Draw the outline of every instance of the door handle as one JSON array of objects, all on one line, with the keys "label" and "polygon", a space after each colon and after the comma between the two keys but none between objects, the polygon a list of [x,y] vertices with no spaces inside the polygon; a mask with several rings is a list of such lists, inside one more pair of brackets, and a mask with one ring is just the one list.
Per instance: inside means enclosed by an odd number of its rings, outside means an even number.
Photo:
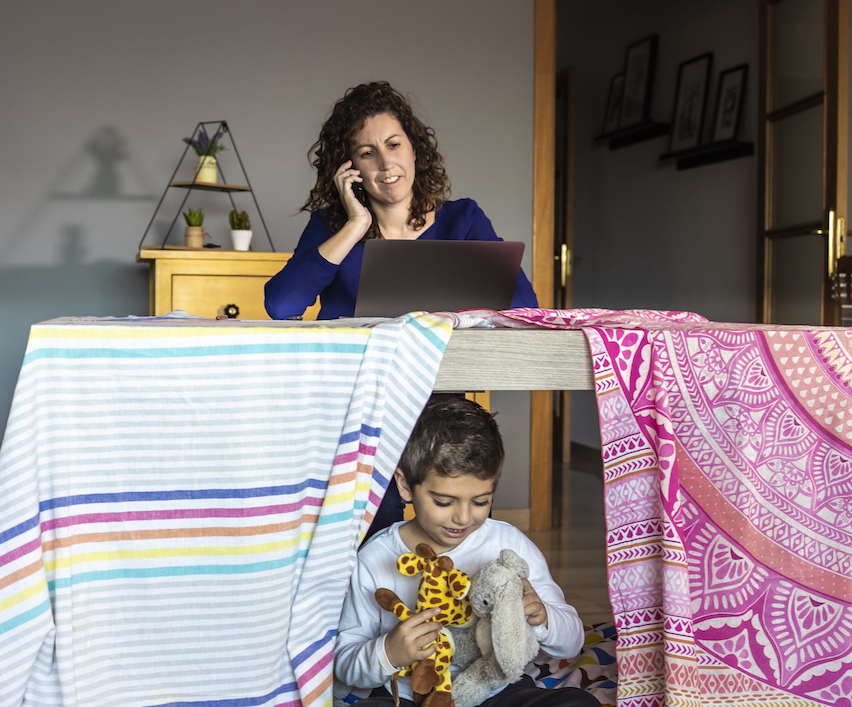
[{"label": "door handle", "polygon": [[830,210],[828,218],[828,240],[827,244],[828,258],[828,276],[831,277],[834,275],[836,263],[835,244],[835,226],[834,211]]},{"label": "door handle", "polygon": [[560,283],[563,288],[566,286],[568,277],[572,275],[572,251],[568,248],[566,244],[562,244],[560,248],[560,255],[554,255],[554,261],[559,263],[560,271]]},{"label": "door handle", "polygon": [[571,251],[568,249],[566,244],[562,244],[560,252],[560,262],[561,284],[562,288],[566,286],[568,276],[571,275]]},{"label": "door handle", "polygon": [[[846,226],[844,217],[836,217],[835,212],[829,210],[827,241],[827,268],[829,277],[833,277],[837,268],[837,260],[846,254],[847,249],[846,236]],[[819,233],[826,233],[822,231]]]}]

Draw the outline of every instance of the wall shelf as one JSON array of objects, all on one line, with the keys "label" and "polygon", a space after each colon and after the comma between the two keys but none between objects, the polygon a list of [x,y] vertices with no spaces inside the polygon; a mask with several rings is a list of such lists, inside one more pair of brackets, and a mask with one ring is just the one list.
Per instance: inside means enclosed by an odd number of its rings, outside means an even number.
[{"label": "wall shelf", "polygon": [[179,188],[196,189],[204,191],[230,192],[237,191],[251,191],[251,187],[240,185],[235,185],[194,181],[180,181],[178,182],[171,182],[170,186]]},{"label": "wall shelf", "polygon": [[754,143],[745,143],[732,140],[716,143],[711,143],[687,150],[663,154],[660,158],[661,161],[676,160],[676,170],[682,170],[697,167],[738,158],[754,155]]},{"label": "wall shelf", "polygon": [[622,129],[596,137],[594,142],[608,142],[610,150],[618,149],[664,135],[670,133],[670,124],[651,121],[647,121],[637,125]]},{"label": "wall shelf", "polygon": [[[189,152],[190,144],[187,144],[171,178],[139,243],[140,251],[170,189],[175,188],[188,190],[183,198],[160,245],[161,249],[165,247],[171,233],[192,190],[224,193],[228,193],[232,209],[237,210],[232,193],[249,193],[254,201],[254,205],[264,230],[272,252],[276,251],[267,228],[234,140],[233,135],[226,121],[199,122],[191,133],[193,140],[200,130],[207,135],[221,135],[221,139],[228,137],[231,143],[231,147],[239,164],[245,185],[227,183],[221,165],[217,159],[216,165],[217,173],[223,179],[222,183],[214,183],[196,180],[182,181],[175,181],[175,177],[180,169],[183,162]],[[207,126],[216,125],[208,132]],[[198,167],[194,174],[198,176]]]}]

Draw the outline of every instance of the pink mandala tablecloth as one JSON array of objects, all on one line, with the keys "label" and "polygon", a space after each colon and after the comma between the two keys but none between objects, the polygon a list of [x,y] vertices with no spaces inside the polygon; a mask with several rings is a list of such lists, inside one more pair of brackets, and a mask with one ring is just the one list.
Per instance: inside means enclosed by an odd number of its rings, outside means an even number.
[{"label": "pink mandala tablecloth", "polygon": [[503,325],[584,328],[592,353],[604,461],[609,589],[618,631],[618,707],[733,705],[831,705],[847,707],[852,703],[852,383],[852,330],[711,323],[685,313],[525,310],[491,317]]}]

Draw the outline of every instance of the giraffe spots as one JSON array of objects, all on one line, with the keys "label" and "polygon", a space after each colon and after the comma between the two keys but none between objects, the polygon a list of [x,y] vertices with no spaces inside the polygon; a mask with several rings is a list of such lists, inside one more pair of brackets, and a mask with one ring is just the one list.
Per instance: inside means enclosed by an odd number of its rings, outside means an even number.
[{"label": "giraffe spots", "polygon": [[[473,616],[473,609],[466,595],[469,590],[470,579],[465,573],[455,569],[451,559],[444,556],[438,557],[430,547],[418,544],[417,555],[410,553],[398,557],[397,568],[402,574],[409,577],[422,572],[416,597],[415,614],[435,607],[441,611],[433,620],[441,626],[461,626],[469,623]],[[432,658],[404,667],[399,675],[412,675],[412,684],[424,676],[424,669],[428,667],[428,671],[434,671],[436,689],[451,692],[451,680],[448,668],[452,661],[453,647],[449,639],[443,635],[434,643],[436,648]],[[411,611],[400,601],[393,611],[401,621],[412,615]]]}]

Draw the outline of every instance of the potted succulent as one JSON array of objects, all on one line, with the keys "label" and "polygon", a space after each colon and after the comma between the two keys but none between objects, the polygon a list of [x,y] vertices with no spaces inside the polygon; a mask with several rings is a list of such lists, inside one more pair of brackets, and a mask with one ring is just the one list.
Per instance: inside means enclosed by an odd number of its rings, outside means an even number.
[{"label": "potted succulent", "polygon": [[223,136],[223,131],[217,132],[211,140],[204,129],[200,128],[195,138],[187,137],[182,140],[193,148],[199,157],[196,169],[195,182],[218,183],[218,169],[215,154],[227,148],[219,142]]},{"label": "potted succulent", "polygon": [[234,208],[229,214],[229,221],[231,228],[231,234],[234,250],[243,251],[248,251],[252,235],[251,225],[249,216],[246,211],[238,212]]},{"label": "potted succulent", "polygon": [[187,224],[185,231],[185,245],[190,248],[199,249],[203,247],[203,238],[206,235],[202,226],[204,218],[204,214],[201,208],[194,210],[190,208],[187,212],[182,212]]}]

